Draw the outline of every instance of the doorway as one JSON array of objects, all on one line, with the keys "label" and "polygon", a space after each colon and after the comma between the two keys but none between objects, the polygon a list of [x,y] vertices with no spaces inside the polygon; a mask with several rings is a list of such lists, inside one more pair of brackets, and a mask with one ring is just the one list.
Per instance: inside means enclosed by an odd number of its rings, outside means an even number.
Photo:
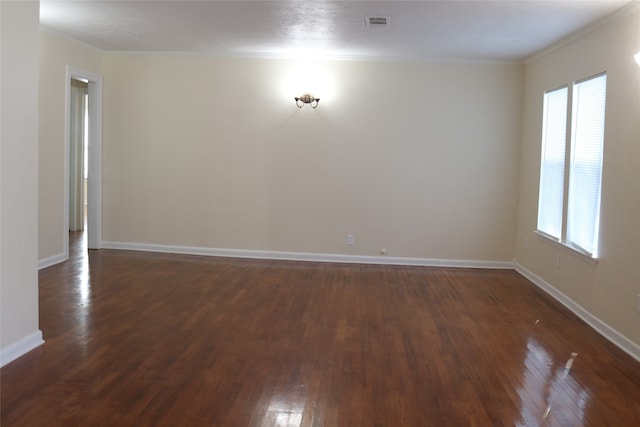
[{"label": "doorway", "polygon": [[88,82],[72,78],[70,82],[70,114],[69,181],[69,232],[85,231],[86,223],[88,168],[88,102]]},{"label": "doorway", "polygon": [[67,96],[66,123],[67,127],[65,149],[66,153],[65,164],[66,185],[65,191],[64,240],[64,252],[67,260],[69,257],[69,232],[84,231],[87,249],[100,249],[102,245],[102,193],[101,189],[102,177],[101,157],[102,145],[102,76],[67,66],[66,92]]}]

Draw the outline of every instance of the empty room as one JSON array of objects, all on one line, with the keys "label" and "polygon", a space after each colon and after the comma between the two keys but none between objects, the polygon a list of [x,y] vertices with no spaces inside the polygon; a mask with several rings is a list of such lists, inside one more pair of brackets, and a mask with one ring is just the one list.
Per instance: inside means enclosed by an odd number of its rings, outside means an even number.
[{"label": "empty room", "polygon": [[0,368],[1,426],[640,426],[640,0],[481,1],[101,1],[0,1],[1,40]]}]

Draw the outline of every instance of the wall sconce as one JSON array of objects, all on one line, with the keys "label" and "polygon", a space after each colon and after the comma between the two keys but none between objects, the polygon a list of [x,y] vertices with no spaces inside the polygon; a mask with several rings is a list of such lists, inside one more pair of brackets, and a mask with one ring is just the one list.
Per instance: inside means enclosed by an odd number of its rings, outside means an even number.
[{"label": "wall sconce", "polygon": [[640,52],[638,52],[638,53],[634,55],[634,58],[636,62],[638,65],[639,67],[640,65]]},{"label": "wall sconce", "polygon": [[299,97],[294,97],[295,101],[298,108],[302,108],[305,104],[309,104],[313,109],[317,108],[318,104],[320,100],[319,98],[315,98],[313,95],[306,93]]}]

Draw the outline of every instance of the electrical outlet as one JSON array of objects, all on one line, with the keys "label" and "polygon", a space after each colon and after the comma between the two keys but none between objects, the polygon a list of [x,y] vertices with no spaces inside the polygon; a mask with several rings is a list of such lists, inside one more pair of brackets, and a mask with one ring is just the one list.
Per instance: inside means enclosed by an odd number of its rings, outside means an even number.
[{"label": "electrical outlet", "polygon": [[346,243],[349,247],[350,246],[354,245],[354,235],[352,234],[347,234],[346,239]]}]

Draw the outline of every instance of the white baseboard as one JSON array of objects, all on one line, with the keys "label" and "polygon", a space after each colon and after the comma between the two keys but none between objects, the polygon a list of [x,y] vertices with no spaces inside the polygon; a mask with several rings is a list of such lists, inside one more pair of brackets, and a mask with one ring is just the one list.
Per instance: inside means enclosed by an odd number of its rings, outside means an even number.
[{"label": "white baseboard", "polygon": [[4,366],[39,346],[43,344],[42,331],[38,330],[10,345],[4,348],[0,352],[0,367]]},{"label": "white baseboard", "polygon": [[63,252],[59,254],[55,255],[38,261],[38,268],[39,270],[47,267],[66,261],[68,259]]},{"label": "white baseboard", "polygon": [[515,263],[515,270],[563,305],[594,329],[604,337],[636,360],[640,362],[640,346],[632,341],[595,316],[562,292],[547,282],[518,263]]},{"label": "white baseboard", "polygon": [[139,251],[225,257],[257,259],[324,262],[366,264],[399,265],[465,268],[494,269],[514,269],[513,261],[490,261],[414,258],[379,256],[310,253],[250,250],[225,249],[198,247],[177,246],[121,242],[103,241],[101,247],[105,249],[113,249]]}]

